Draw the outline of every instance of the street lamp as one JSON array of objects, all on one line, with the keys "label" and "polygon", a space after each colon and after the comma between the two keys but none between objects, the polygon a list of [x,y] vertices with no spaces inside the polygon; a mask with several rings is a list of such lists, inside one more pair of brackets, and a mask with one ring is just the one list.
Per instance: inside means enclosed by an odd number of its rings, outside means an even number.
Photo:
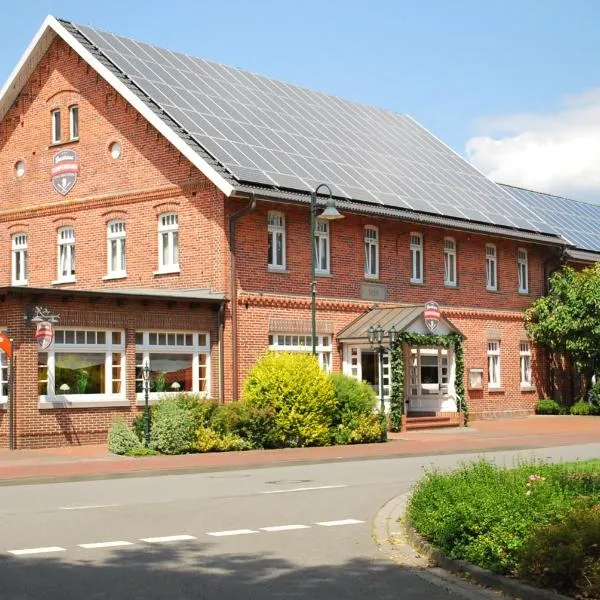
[{"label": "street lamp", "polygon": [[311,308],[312,354],[316,356],[316,236],[317,204],[317,194],[322,187],[327,189],[329,196],[327,201],[326,207],[318,217],[330,221],[343,219],[344,215],[340,214],[335,206],[335,201],[332,196],[332,193],[328,185],[323,183],[319,185],[311,194],[311,201],[310,205],[311,217],[311,225],[312,268],[311,273],[312,277],[311,288]]},{"label": "street lamp", "polygon": [[379,388],[380,410],[381,414],[385,416],[384,390],[383,379],[383,355],[388,349],[384,344],[384,339],[387,333],[389,340],[389,349],[393,347],[399,338],[399,332],[394,325],[386,332],[379,323],[376,327],[372,326],[367,329],[367,337],[371,347],[375,349],[378,354],[379,378]]},{"label": "street lamp", "polygon": [[142,368],[142,376],[144,383],[144,410],[145,432],[145,444],[148,448],[150,441],[150,424],[149,401],[150,369],[148,362],[147,360]]}]

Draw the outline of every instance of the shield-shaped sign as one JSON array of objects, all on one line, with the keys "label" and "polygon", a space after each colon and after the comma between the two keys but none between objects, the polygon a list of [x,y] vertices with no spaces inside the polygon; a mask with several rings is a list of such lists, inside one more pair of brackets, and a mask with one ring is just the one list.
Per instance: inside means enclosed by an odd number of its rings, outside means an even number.
[{"label": "shield-shaped sign", "polygon": [[429,330],[433,333],[437,328],[439,324],[441,316],[439,305],[435,302],[431,301],[426,304],[424,309],[423,316],[425,324]]},{"label": "shield-shaped sign", "polygon": [[47,321],[41,321],[36,323],[36,331],[35,335],[38,345],[39,350],[45,350],[49,348],[52,343],[54,335],[53,327],[51,323]]},{"label": "shield-shaped sign", "polygon": [[77,153],[73,150],[62,150],[55,155],[53,159],[53,164],[51,172],[51,180],[57,192],[64,196],[68,194],[74,186],[77,180],[79,169],[79,163],[77,159]]}]

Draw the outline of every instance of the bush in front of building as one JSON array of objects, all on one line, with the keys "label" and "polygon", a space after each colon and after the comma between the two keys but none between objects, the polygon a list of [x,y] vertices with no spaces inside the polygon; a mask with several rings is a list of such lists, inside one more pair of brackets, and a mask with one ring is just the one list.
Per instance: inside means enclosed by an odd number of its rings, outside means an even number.
[{"label": "bush in front of building", "polygon": [[598,411],[596,407],[588,402],[582,399],[571,406],[569,411],[571,415],[585,416],[598,414]]},{"label": "bush in front of building", "polygon": [[200,427],[196,432],[196,441],[194,445],[194,450],[198,452],[214,452],[237,451],[247,450],[252,448],[251,442],[235,434],[231,433],[222,434],[208,427]]},{"label": "bush in front of building", "polygon": [[108,449],[110,453],[121,455],[129,454],[143,447],[141,442],[132,429],[129,428],[121,418],[118,418],[113,421],[108,433]]},{"label": "bush in front of building", "polygon": [[195,412],[189,406],[182,406],[176,399],[168,398],[161,401],[152,407],[152,415],[150,435],[150,448],[164,454],[181,454],[192,451],[196,442],[196,430],[199,425],[198,420],[200,411]]},{"label": "bush in front of building", "polygon": [[264,409],[274,409],[278,441],[285,447],[297,447],[326,445],[330,443],[330,431],[336,407],[336,401],[333,386],[328,375],[322,370],[316,358],[309,354],[300,353],[270,352],[260,359],[250,371],[245,384],[244,399],[249,405]]},{"label": "bush in front of building", "polygon": [[537,402],[535,409],[535,413],[542,415],[556,415],[561,414],[561,408],[559,404],[555,401],[551,399],[542,399]]}]

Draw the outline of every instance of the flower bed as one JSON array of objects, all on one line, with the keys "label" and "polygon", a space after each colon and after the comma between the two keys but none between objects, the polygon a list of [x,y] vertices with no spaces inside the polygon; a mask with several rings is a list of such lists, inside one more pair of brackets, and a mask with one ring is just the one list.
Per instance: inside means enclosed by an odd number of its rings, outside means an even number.
[{"label": "flower bed", "polygon": [[484,461],[467,464],[452,473],[431,471],[417,484],[409,505],[407,515],[412,527],[434,546],[452,558],[466,560],[481,567],[500,573],[520,577],[536,585],[585,598],[600,598],[600,459],[555,465],[540,463],[523,464],[508,471]]}]

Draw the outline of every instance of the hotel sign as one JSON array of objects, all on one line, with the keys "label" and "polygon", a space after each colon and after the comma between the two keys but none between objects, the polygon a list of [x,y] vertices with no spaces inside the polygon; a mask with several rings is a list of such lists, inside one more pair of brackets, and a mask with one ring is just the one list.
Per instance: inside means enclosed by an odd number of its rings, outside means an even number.
[{"label": "hotel sign", "polygon": [[79,163],[77,159],[77,153],[73,150],[62,150],[53,157],[53,164],[51,172],[51,178],[53,185],[57,192],[64,196],[68,194],[72,189],[77,181],[79,169]]},{"label": "hotel sign", "polygon": [[426,326],[432,333],[436,330],[440,322],[441,316],[439,306],[436,302],[430,301],[425,306],[423,314],[423,318]]}]

